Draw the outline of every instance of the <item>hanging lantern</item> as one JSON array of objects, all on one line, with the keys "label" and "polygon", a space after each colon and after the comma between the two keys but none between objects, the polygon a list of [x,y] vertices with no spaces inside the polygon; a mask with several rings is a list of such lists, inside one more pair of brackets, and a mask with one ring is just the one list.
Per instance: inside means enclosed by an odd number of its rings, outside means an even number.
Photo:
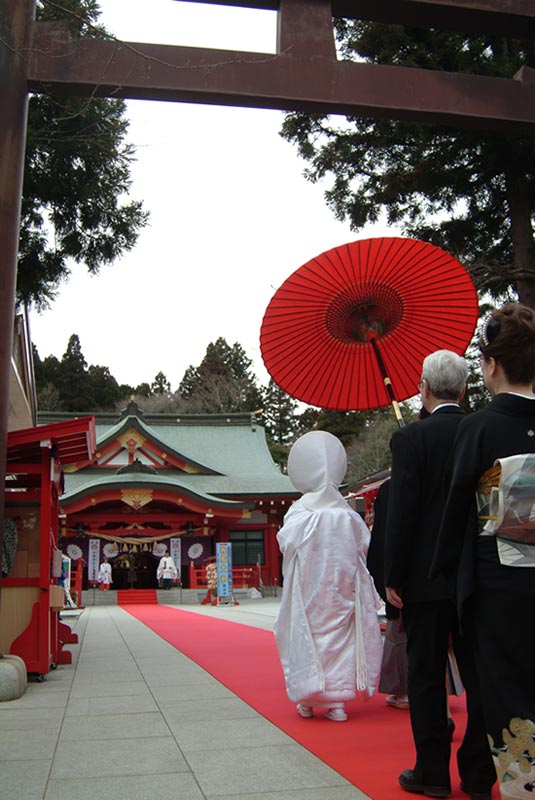
[{"label": "hanging lantern", "polygon": [[148,545],[146,542],[144,545],[143,543],[142,550],[143,552],[147,552],[149,549]]},{"label": "hanging lantern", "polygon": [[124,543],[122,547],[122,552],[128,552],[128,547],[126,543]]},{"label": "hanging lantern", "polygon": [[138,546],[135,544],[134,544],[131,549],[131,552],[138,552]]}]

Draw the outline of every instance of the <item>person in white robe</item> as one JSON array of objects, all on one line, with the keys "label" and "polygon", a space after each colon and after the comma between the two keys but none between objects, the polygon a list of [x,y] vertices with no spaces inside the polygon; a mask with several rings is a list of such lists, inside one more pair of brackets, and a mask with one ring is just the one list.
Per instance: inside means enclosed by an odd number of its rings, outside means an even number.
[{"label": "person in white robe", "polygon": [[380,601],[366,566],[366,556],[370,538],[369,530],[361,518],[345,501],[338,488],[346,473],[347,459],[343,445],[336,437],[326,431],[313,431],[302,436],[292,447],[288,461],[288,474],[295,488],[304,494],[289,509],[277,538],[283,557],[283,593],[274,631],[289,698],[297,704],[297,711],[303,717],[313,717],[313,707],[327,708],[326,718],[336,721],[346,721],[345,703],[361,693],[372,696],[382,667],[382,642],[377,611]]},{"label": "person in white robe", "polygon": [[106,557],[105,557],[99,568],[98,579],[99,585],[102,590],[109,590],[110,586],[112,582],[112,569],[111,565]]},{"label": "person in white robe", "polygon": [[162,585],[163,589],[170,589],[173,581],[178,577],[178,571],[173,558],[167,552],[160,560],[157,570],[157,579],[162,581]]}]

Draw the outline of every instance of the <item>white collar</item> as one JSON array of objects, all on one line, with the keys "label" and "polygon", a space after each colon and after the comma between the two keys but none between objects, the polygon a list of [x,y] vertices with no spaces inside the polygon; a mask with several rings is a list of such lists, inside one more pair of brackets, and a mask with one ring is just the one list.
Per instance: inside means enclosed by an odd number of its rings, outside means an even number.
[{"label": "white collar", "polygon": [[436,411],[445,407],[451,407],[451,406],[459,408],[460,407],[458,403],[452,402],[445,402],[436,406],[430,414],[434,414]]},{"label": "white collar", "polygon": [[521,397],[525,399],[534,400],[535,400],[535,396],[531,395],[527,395],[517,392],[506,392],[509,394]]}]

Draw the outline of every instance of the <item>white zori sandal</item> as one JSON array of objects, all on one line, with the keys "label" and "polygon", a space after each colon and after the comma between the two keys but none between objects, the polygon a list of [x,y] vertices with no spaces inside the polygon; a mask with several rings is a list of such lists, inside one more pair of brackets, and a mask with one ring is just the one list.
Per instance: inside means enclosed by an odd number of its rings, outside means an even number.
[{"label": "white zori sandal", "polygon": [[313,709],[309,706],[304,705],[300,703],[296,706],[299,715],[304,718],[309,718],[313,717]]},{"label": "white zori sandal", "polygon": [[326,718],[332,721],[337,721],[341,722],[346,720],[347,722],[348,716],[344,709],[339,707],[330,708],[325,715]]}]

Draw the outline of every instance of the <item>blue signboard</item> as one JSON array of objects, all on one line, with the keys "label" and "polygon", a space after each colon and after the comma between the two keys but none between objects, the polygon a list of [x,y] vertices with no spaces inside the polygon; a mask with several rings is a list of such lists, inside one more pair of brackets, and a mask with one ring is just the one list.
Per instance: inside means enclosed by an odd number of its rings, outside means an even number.
[{"label": "blue signboard", "polygon": [[233,594],[232,563],[232,544],[228,542],[216,543],[217,582],[217,594],[219,598],[232,598]]}]

